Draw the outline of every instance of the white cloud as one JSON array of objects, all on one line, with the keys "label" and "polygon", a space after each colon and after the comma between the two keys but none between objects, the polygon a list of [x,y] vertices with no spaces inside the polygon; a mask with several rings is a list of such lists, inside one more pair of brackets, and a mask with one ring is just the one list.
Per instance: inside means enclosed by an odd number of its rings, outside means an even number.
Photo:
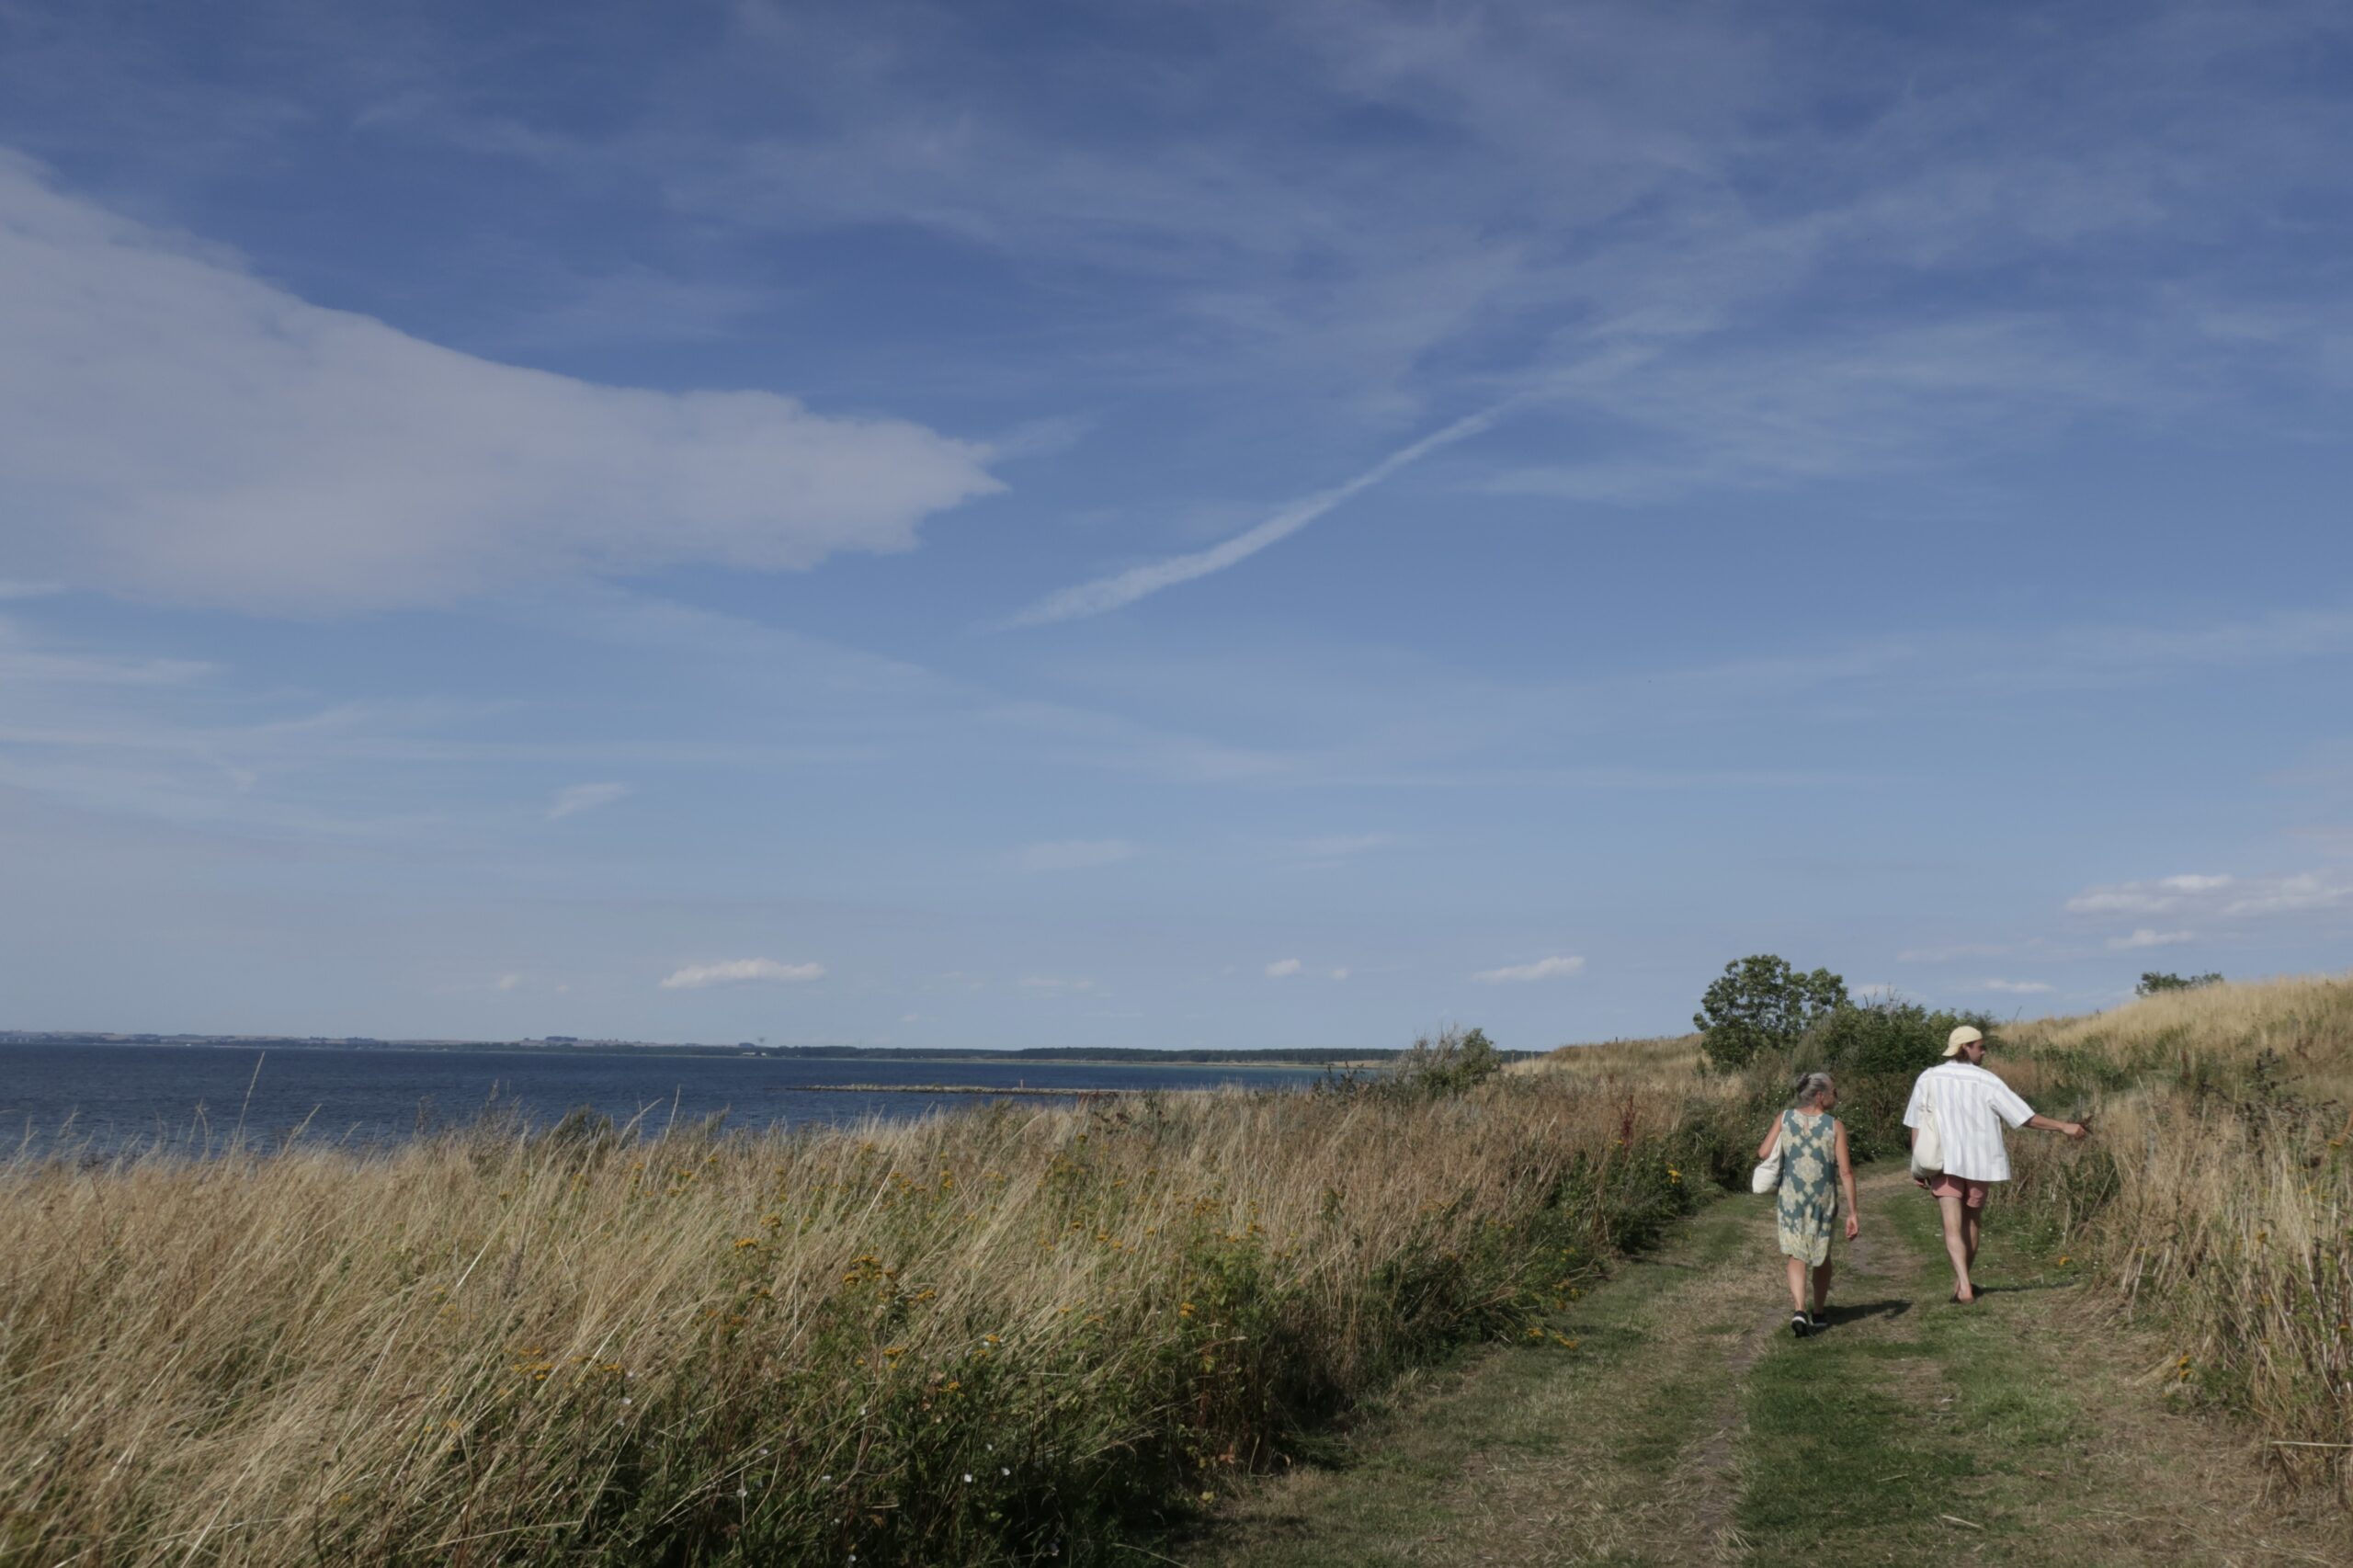
[{"label": "white cloud", "polygon": [[1095,990],[1096,983],[1090,978],[1067,978],[1046,976],[1023,976],[1017,983],[1023,989],[1048,995],[1062,995],[1087,993]]},{"label": "white cloud", "polygon": [[1377,484],[1427,454],[1485,430],[1514,405],[1508,401],[1460,420],[1394,452],[1345,483],[1291,504],[1252,528],[1208,549],[1148,563],[1057,591],[1016,615],[1008,624],[1014,627],[1035,626],[1105,614],[1164,589],[1203,577],[1241,562],[1300,530],[1359,493]]},{"label": "white cloud", "polygon": [[2040,994],[2052,992],[2055,988],[2050,983],[2034,981],[2016,981],[2001,979],[1989,979],[1981,983],[1981,989],[1992,992],[2015,994]]},{"label": "white cloud", "polygon": [[752,982],[796,983],[816,981],[826,973],[823,965],[813,962],[789,964],[763,958],[683,966],[659,983],[662,989],[699,989],[715,985]]},{"label": "white cloud", "polygon": [[558,792],[545,812],[546,821],[552,821],[616,802],[631,792],[628,785],[613,782],[598,782],[568,786]]},{"label": "white cloud", "polygon": [[2195,939],[2195,934],[2188,931],[2164,932],[2148,927],[2140,927],[2127,935],[2108,939],[2106,946],[2110,951],[2122,951],[2188,943]]},{"label": "white cloud", "polygon": [[495,983],[495,989],[504,992],[510,992],[519,987],[522,983],[522,975],[510,972],[499,976]]},{"label": "white cloud", "polygon": [[2096,887],[2067,900],[2066,911],[2077,914],[2158,914],[2179,908],[2193,896],[2230,886],[2234,879],[2226,875],[2180,874],[2150,881]]},{"label": "white cloud", "polygon": [[1898,994],[1898,987],[1892,983],[1873,982],[1850,984],[1848,988],[1850,995],[1859,1001],[1876,1002],[1887,1000]]},{"label": "white cloud", "polygon": [[1269,978],[1286,978],[1299,973],[1303,966],[1302,960],[1296,958],[1290,958],[1267,963],[1263,972]]},{"label": "white cloud", "polygon": [[2091,889],[2067,901],[2068,912],[2085,915],[2153,915],[2187,912],[2234,920],[2335,909],[2353,903],[2353,873],[2305,872],[2277,876],[2181,875]]},{"label": "white cloud", "polygon": [[2221,914],[2233,918],[2335,908],[2353,900],[2353,879],[2329,879],[2314,872],[2250,881],[2239,885],[2245,891],[2224,904]]},{"label": "white cloud", "polygon": [[1549,957],[1528,964],[1497,968],[1476,972],[1471,978],[1476,983],[1488,983],[1533,982],[1574,975],[1583,971],[1586,960],[1580,955]]},{"label": "white cloud", "polygon": [[1332,969],[1329,972],[1329,978],[1336,982],[1342,982],[1349,979],[1350,971],[1347,967],[1342,966]]},{"label": "white cloud", "polygon": [[61,193],[25,158],[0,152],[0,468],[10,473],[13,524],[0,568],[160,598],[308,614],[442,602],[507,582],[701,562],[762,570],[805,568],[839,551],[905,551],[925,516],[1000,487],[983,466],[987,451],[904,421],[824,417],[768,392],[666,392],[608,387],[482,359],[421,341],[371,318],[314,306],[247,273],[223,256]]},{"label": "white cloud", "polygon": [[1044,842],[1029,845],[1019,851],[1016,862],[1024,872],[1045,872],[1089,869],[1112,864],[1132,858],[1138,850],[1128,841],[1115,840],[1076,840]]}]

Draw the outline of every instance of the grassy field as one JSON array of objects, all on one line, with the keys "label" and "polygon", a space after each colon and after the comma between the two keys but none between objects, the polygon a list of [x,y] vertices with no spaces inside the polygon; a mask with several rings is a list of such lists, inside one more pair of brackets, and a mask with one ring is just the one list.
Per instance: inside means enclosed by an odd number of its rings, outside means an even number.
[{"label": "grassy field", "polygon": [[1553,1076],[1438,1097],[1376,1085],[1319,1093],[1178,1095],[1086,1108],[994,1109],[848,1133],[642,1142],[583,1127],[538,1140],[487,1128],[369,1160],[303,1151],[199,1163],[21,1164],[0,1176],[0,1561],[14,1563],[571,1562],[1093,1561],[1132,1528],[1162,1528],[1407,1368],[1475,1337],[1518,1336],[1617,1251],[1664,1231],[1712,1174],[1679,1095]]},{"label": "grassy field", "polygon": [[[2353,1486],[2353,977],[2285,979],[2162,993],[2096,1016],[2021,1023],[1998,1029],[1992,1065],[2044,1113],[2092,1121],[2097,1136],[2081,1150],[2035,1133],[2013,1135],[2012,1223],[2032,1221],[2128,1322],[2160,1329],[2177,1348],[2161,1373],[2179,1393],[2212,1402],[2253,1421],[2280,1474]],[[1570,1048],[1524,1068],[1671,1093],[1703,1080],[1698,1036]],[[1872,1079],[1842,1075],[1843,1112],[1856,1126],[1858,1146],[1901,1147],[1896,1119],[1909,1074],[1925,1061]],[[1744,1076],[1745,1104],[1770,1106],[1807,1049],[1759,1064]]]},{"label": "grassy field", "polygon": [[[1469,1343],[1508,1341],[1524,1367],[1620,1346],[1620,1369],[1601,1384],[1544,1377],[1546,1421],[1586,1422],[1616,1453],[1674,1452],[1721,1541],[1770,1526],[1707,1459],[1731,1381],[1710,1368],[1710,1335],[1746,1335],[1729,1307],[1754,1281],[1686,1290],[1689,1334],[1652,1338],[1580,1303],[1614,1259],[1666,1233],[1745,1165],[1795,1060],[1711,1076],[1690,1037],[1581,1048],[1472,1085],[1365,1083],[1312,1093],[1178,1095],[1048,1109],[985,1108],[926,1122],[799,1136],[636,1138],[587,1125],[537,1138],[486,1126],[370,1159],[301,1150],[195,1162],[17,1163],[0,1185],[0,1563],[594,1562],[1128,1561],[1221,1510],[1241,1480],[1322,1450],[1335,1424]],[[2353,1445],[2353,981],[2225,986],[2003,1031],[1994,1063],[2044,1109],[2094,1120],[2087,1148],[2023,1134],[1999,1230],[2137,1335],[2176,1408],[2211,1403],[2250,1425],[2276,1478],[2343,1484]],[[1550,1471],[1493,1461],[1514,1451],[1473,1405],[1413,1440],[1456,1445],[1493,1483],[1449,1505],[1493,1524]],[[1780,1416],[1768,1360],[1747,1384],[1751,1423],[1808,1420],[1802,1389]],[[1648,1517],[1681,1494],[1635,1469],[1613,1517]],[[1553,1440],[1516,1416],[1531,1457]],[[1888,1084],[1854,1104],[1901,1103]]]}]

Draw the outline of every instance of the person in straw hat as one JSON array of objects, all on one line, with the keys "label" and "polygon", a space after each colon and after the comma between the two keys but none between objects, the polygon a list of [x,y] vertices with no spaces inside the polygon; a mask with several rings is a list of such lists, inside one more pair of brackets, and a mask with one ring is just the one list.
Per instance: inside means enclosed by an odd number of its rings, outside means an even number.
[{"label": "person in straw hat", "polygon": [[1915,1177],[1939,1202],[1947,1251],[1955,1273],[1954,1301],[1966,1304],[1977,1300],[1971,1274],[1978,1249],[1982,1211],[1991,1185],[2011,1177],[2002,1124],[2058,1131],[2077,1142],[2088,1133],[2085,1125],[2040,1116],[1999,1077],[1983,1066],[1989,1044],[1980,1029],[1965,1024],[1951,1030],[1940,1062],[1917,1077],[1903,1119],[1916,1147],[1923,1120],[1933,1118],[1941,1151],[1941,1169],[1931,1176]]}]

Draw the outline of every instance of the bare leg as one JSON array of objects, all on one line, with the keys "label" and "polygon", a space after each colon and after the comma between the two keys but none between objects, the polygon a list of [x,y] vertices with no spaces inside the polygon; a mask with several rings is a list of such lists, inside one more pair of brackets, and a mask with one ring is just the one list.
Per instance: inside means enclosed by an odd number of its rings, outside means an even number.
[{"label": "bare leg", "polygon": [[1791,1256],[1785,1259],[1787,1279],[1794,1312],[1802,1313],[1805,1310],[1805,1279],[1806,1267],[1802,1259]]},{"label": "bare leg", "polygon": [[1965,1238],[1966,1259],[1973,1271],[1974,1257],[1978,1255],[1982,1225],[1982,1210],[1974,1209],[1964,1210]]},{"label": "bare leg", "polygon": [[1813,1315],[1817,1320],[1823,1317],[1826,1310],[1826,1303],[1833,1278],[1833,1264],[1826,1256],[1824,1262],[1813,1269]]},{"label": "bare leg", "polygon": [[1972,1251],[1964,1228],[1966,1221],[1962,1199],[1957,1196],[1939,1196],[1938,1199],[1941,1214],[1946,1250],[1955,1271],[1956,1295],[1963,1302],[1973,1301],[1974,1291],[1970,1279]]}]

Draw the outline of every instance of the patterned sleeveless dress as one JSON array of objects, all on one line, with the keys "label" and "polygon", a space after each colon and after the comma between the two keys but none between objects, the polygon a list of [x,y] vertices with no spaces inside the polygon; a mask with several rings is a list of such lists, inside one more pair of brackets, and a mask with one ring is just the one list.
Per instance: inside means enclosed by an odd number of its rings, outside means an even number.
[{"label": "patterned sleeveless dress", "polygon": [[1781,1252],[1815,1267],[1826,1261],[1830,1243],[1832,1221],[1837,1210],[1836,1142],[1836,1119],[1827,1114],[1784,1110],[1779,1145],[1783,1156],[1782,1176],[1778,1196],[1778,1239]]}]

